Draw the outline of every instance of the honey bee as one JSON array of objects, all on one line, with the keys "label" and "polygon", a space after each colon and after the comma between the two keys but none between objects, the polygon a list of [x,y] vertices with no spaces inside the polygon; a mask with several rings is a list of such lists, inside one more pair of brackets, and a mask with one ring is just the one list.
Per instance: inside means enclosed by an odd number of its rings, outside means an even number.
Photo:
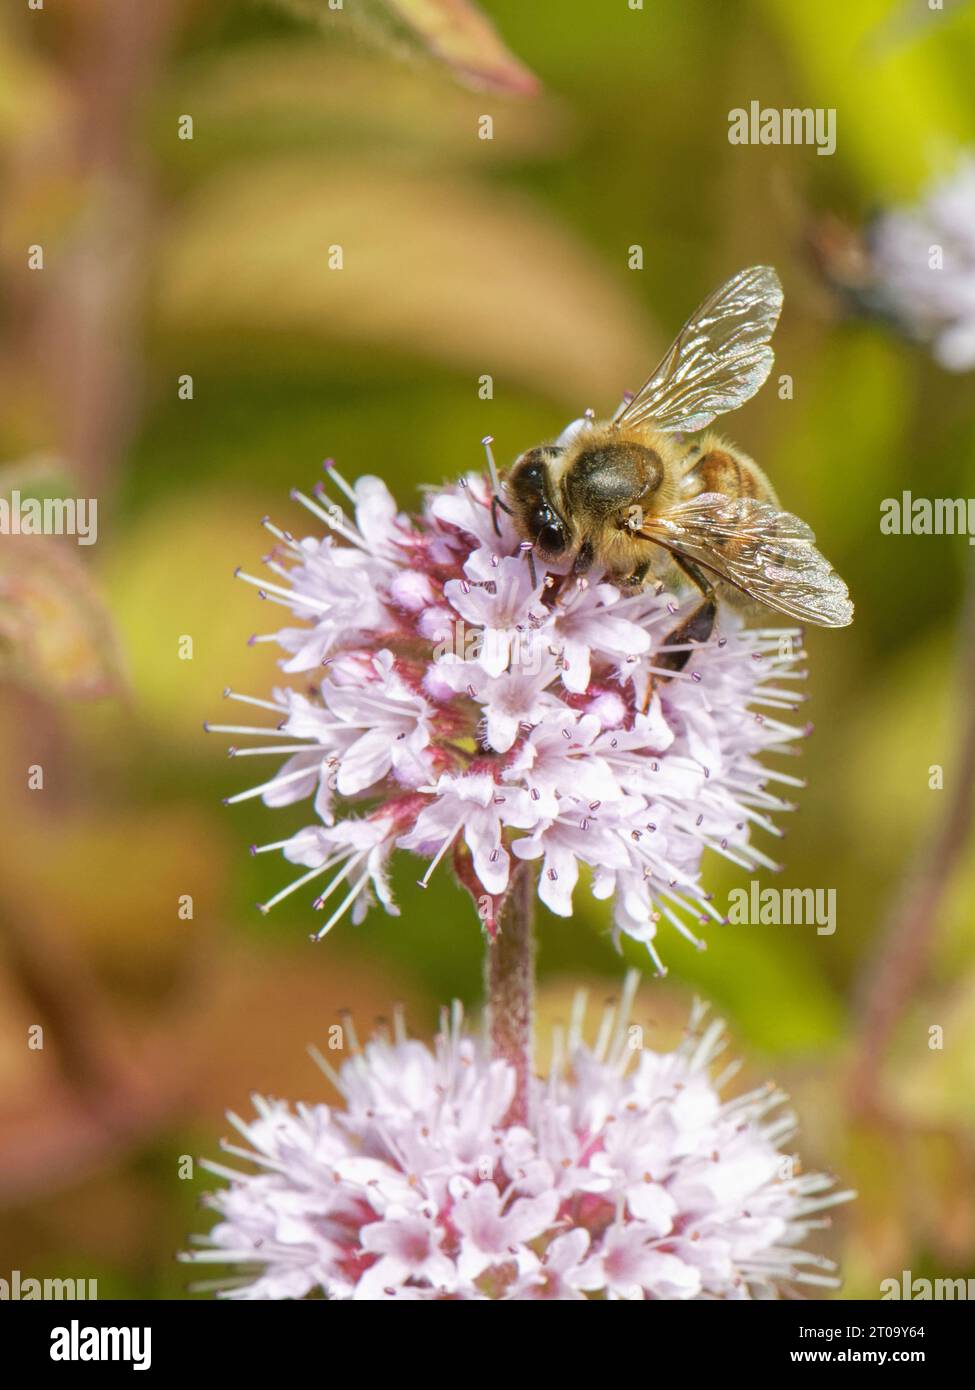
[{"label": "honey bee", "polygon": [[[741,271],[716,290],[688,320],[649,379],[608,421],[597,421],[590,415],[572,424],[554,443],[537,446],[520,455],[495,492],[495,505],[509,513],[529,555],[550,563],[571,561],[572,576],[598,570],[623,587],[638,588],[677,572],[701,591],[701,602],[671,638],[676,644],[706,640],[715,620],[717,597],[766,606],[795,619],[833,628],[851,623],[854,609],[846,585],[815,547],[813,531],[800,519],[780,508],[773,486],[756,462],[711,430],[690,442],[684,436],[707,429],[718,416],[740,406],[760,389],[771,369],[774,357],[769,343],[782,307],[782,287],[773,268],[760,266]],[[687,658],[686,652],[672,664],[678,670]]]}]

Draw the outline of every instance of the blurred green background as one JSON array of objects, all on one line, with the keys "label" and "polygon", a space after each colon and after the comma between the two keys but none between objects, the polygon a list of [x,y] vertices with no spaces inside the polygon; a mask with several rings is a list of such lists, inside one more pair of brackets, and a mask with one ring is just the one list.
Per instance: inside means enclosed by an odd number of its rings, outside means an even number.
[{"label": "blurred green background", "polygon": [[[188,1278],[173,1253],[210,1220],[194,1206],[210,1179],[178,1180],[179,1155],[215,1154],[225,1107],[245,1108],[252,1089],[309,1101],[327,1093],[303,1049],[347,1006],[363,1032],[401,998],[415,1031],[428,1036],[444,999],[479,1002],[482,942],[470,901],[440,872],[426,895],[415,888],[417,861],[402,856],[395,884],[404,915],[344,924],[315,950],[300,894],[262,918],[254,909],[291,875],[280,859],[246,852],[307,822],[307,809],[220,804],[249,780],[200,722],[228,717],[224,686],[264,695],[275,676],[271,649],[246,643],[279,619],[231,574],[267,549],[259,518],[303,525],[287,496],[333,455],[346,474],[379,473],[409,509],[422,486],[478,466],[484,433],[505,463],[591,406],[604,413],[641,381],[687,313],[723,278],[746,264],[774,263],[787,290],[772,381],[725,429],[772,474],[784,503],[809,521],[858,601],[853,629],[809,635],[808,712],[817,732],[802,748],[800,810],[787,820],[780,885],[837,889],[836,935],[785,926],[713,928],[702,956],[667,929],[658,942],[671,975],[647,984],[642,1003],[668,1039],[698,991],[725,1017],[751,1077],[787,1085],[802,1119],[801,1153],[861,1192],[822,1243],[846,1268],[842,1297],[878,1298],[881,1278],[975,1276],[975,928],[964,743],[975,700],[958,657],[974,644],[961,614],[973,553],[962,537],[880,537],[879,502],[907,488],[933,498],[975,493],[975,401],[970,377],[948,375],[879,326],[850,319],[807,255],[810,232],[826,212],[859,226],[875,208],[913,196],[947,152],[975,143],[975,6],[754,0],[485,2],[500,39],[480,32],[436,57],[373,3],[374,30],[319,4],[67,2],[0,18],[0,139],[6,215],[1,247],[4,493],[16,486],[99,498],[99,543],[19,551],[4,537],[0,573],[2,691],[0,1275],[97,1277],[101,1297],[186,1297]],[[621,977],[603,908],[580,887],[575,919],[540,922],[542,1014],[556,1016],[580,982],[601,1000]],[[919,851],[950,822],[961,831],[940,869],[879,1050],[866,1025],[892,956],[889,929]],[[728,111],[756,99],[766,106],[836,107],[837,151],[728,145]],[[748,876],[712,860],[705,874],[719,899]],[[44,245],[44,271],[25,268],[31,244]],[[32,764],[44,767],[44,792],[26,789]],[[34,1023],[45,1026],[43,1051],[24,1044]],[[328,271],[328,247],[343,246],[344,270]],[[793,377],[794,399],[779,398],[777,374]],[[478,398],[481,374],[493,376],[494,399]],[[495,138],[476,138],[486,113]]]}]

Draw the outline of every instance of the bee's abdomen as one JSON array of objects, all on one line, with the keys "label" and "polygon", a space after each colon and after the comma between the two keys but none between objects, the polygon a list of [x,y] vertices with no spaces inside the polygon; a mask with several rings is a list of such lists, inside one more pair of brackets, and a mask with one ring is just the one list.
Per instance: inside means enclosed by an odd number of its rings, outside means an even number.
[{"label": "bee's abdomen", "polygon": [[706,443],[696,460],[692,460],[684,479],[684,491],[686,496],[695,496],[708,492],[718,492],[733,498],[742,497],[775,502],[775,494],[766,476],[750,458],[726,447],[714,447]]},{"label": "bee's abdomen", "polygon": [[566,470],[564,485],[572,506],[608,515],[658,489],[663,476],[662,460],[655,450],[633,442],[621,441],[592,446],[581,451]]}]

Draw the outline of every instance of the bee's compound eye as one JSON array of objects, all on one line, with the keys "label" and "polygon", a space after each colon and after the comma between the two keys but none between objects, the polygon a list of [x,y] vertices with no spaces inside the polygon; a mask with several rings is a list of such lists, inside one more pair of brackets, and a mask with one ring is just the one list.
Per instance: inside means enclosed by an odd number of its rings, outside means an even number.
[{"label": "bee's compound eye", "polygon": [[565,537],[561,526],[549,526],[542,529],[538,537],[538,545],[549,554],[553,554],[563,551],[565,544]]},{"label": "bee's compound eye", "polygon": [[512,481],[524,496],[532,495],[536,500],[541,497],[544,487],[546,468],[544,451],[541,447],[526,452],[517,460],[512,473]]},{"label": "bee's compound eye", "polygon": [[543,551],[551,555],[559,553],[565,548],[566,541],[565,532],[561,522],[551,509],[547,507],[543,507],[536,510],[533,520],[536,533],[536,542]]}]

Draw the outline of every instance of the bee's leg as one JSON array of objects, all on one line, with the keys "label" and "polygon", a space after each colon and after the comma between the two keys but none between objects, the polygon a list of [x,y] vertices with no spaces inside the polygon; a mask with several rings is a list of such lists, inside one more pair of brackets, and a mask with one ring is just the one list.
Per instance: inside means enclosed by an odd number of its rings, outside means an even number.
[{"label": "bee's leg", "polygon": [[[664,652],[656,657],[654,664],[676,674],[684,669],[693,652],[686,644],[704,644],[711,636],[716,614],[716,603],[713,596],[701,601],[681,623],[668,634],[662,646],[684,647],[684,650]],[[667,680],[668,676],[657,676],[661,680]]]},{"label": "bee's leg", "polygon": [[499,509],[509,515],[513,515],[512,509],[505,504],[496,492],[492,497],[491,506],[491,512],[492,522],[496,535],[500,536],[501,532],[498,520],[497,513]]},{"label": "bee's leg", "polygon": [[638,589],[642,586],[651,567],[651,562],[648,560],[637,567],[632,573],[621,578],[617,582],[621,588],[629,588]]},{"label": "bee's leg", "polygon": [[[655,666],[673,674],[681,673],[693,653],[692,644],[703,644],[711,637],[717,612],[716,594],[713,586],[699,569],[683,557],[674,555],[677,564],[700,590],[703,596],[701,602],[673,629],[668,633],[662,645],[666,647],[684,648],[680,650],[665,651],[654,658]],[[648,682],[643,713],[648,708],[657,684],[668,681],[672,677],[657,671]]]},{"label": "bee's leg", "polygon": [[591,542],[587,539],[583,541],[573,560],[572,575],[577,576],[587,573],[592,567],[594,559],[594,550]]}]

